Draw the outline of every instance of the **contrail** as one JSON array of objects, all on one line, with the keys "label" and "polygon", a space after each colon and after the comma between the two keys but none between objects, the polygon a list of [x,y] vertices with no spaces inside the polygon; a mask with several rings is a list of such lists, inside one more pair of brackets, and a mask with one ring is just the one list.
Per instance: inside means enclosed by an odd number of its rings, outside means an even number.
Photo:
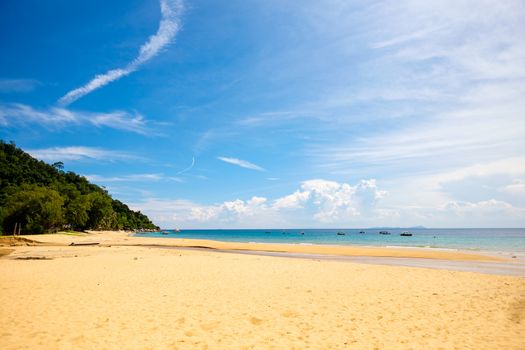
[{"label": "contrail", "polygon": [[123,68],[112,69],[103,74],[96,75],[93,79],[86,84],[69,92],[58,100],[61,105],[66,106],[97,89],[130,74],[135,71],[143,64],[158,54],[167,45],[172,42],[180,28],[180,19],[183,9],[183,0],[160,0],[161,15],[161,19],[157,33],[149,37],[148,41],[140,47],[138,56]]},{"label": "contrail", "polygon": [[179,175],[186,172],[190,170],[194,167],[195,163],[195,158],[193,155],[192,160],[192,162],[190,166],[186,168],[181,171],[177,172],[176,175]]}]

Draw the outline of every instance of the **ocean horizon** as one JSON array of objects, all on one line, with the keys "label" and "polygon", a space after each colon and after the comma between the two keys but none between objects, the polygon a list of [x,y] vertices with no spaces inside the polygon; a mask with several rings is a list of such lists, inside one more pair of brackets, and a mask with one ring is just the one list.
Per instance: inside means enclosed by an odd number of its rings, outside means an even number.
[{"label": "ocean horizon", "polygon": [[[484,251],[525,252],[525,228],[397,228],[375,227],[374,228],[352,229],[213,229],[165,229],[155,232],[147,232],[137,233],[137,235],[151,237],[197,239],[236,242],[305,244],[354,245],[389,247],[387,246],[453,249]],[[406,231],[412,236],[400,236]]]}]

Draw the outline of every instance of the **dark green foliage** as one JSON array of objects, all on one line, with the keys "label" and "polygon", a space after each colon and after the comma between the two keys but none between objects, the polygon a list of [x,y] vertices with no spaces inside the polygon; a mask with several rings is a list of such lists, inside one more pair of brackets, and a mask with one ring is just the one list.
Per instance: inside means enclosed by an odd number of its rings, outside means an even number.
[{"label": "dark green foliage", "polygon": [[8,144],[0,140],[0,233],[11,234],[16,226],[21,226],[21,232],[26,234],[50,232],[65,228],[70,228],[79,230],[90,229],[158,229],[147,217],[139,212],[132,211],[123,203],[114,199],[103,189],[96,185],[90,183],[83,177],[71,172],[63,172],[63,162],[58,162],[51,165],[33,158],[12,143]]}]

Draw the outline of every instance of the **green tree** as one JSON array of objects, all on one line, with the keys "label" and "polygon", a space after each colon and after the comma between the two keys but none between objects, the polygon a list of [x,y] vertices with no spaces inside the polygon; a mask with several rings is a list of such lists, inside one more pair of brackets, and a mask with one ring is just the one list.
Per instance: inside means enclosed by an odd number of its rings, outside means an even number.
[{"label": "green tree", "polygon": [[5,233],[12,233],[16,225],[21,228],[21,233],[44,233],[60,229],[63,223],[63,212],[62,207],[64,200],[57,191],[47,188],[35,185],[24,184],[15,192],[7,198],[3,206],[3,229]]},{"label": "green tree", "polygon": [[89,228],[98,229],[110,229],[115,228],[116,222],[116,215],[112,207],[112,202],[111,198],[103,193],[99,192],[94,192],[90,194],[89,193],[89,197],[91,204],[88,214],[89,218],[87,223]]},{"label": "green tree", "polygon": [[8,143],[0,140],[0,233],[12,234],[15,223],[22,223],[24,233],[38,233],[52,231],[66,224],[70,227],[77,229],[151,229],[157,228],[146,215],[129,209],[127,205],[117,200],[112,199],[105,189],[91,183],[84,177],[71,172],[64,172],[62,162],[57,162],[51,165],[35,159],[17,147],[14,142]]},{"label": "green tree", "polygon": [[89,214],[92,204],[92,202],[89,195],[79,195],[79,196],[69,201],[69,202],[66,206],[66,211],[65,215],[66,221],[73,229],[82,230],[88,228],[87,225],[89,218]]}]

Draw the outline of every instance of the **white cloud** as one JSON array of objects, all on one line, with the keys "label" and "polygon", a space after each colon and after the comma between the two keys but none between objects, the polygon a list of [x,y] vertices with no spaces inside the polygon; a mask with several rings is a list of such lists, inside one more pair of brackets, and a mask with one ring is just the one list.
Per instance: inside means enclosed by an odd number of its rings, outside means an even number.
[{"label": "white cloud", "polygon": [[303,206],[310,197],[310,191],[296,191],[289,195],[279,198],[274,201],[274,207],[277,209],[294,209],[303,208]]},{"label": "white cloud", "polygon": [[38,80],[30,79],[0,79],[0,93],[9,93],[28,92],[32,91],[42,84]]},{"label": "white cloud", "polygon": [[[365,215],[370,216],[375,216],[373,212],[377,201],[386,195],[386,191],[379,190],[374,179],[362,180],[355,186],[344,183],[316,179],[303,182],[301,186],[302,192],[296,193],[294,197],[299,199],[301,194],[303,199],[308,193],[308,199],[317,207],[317,211],[314,216],[318,221],[327,223],[334,222],[347,221],[353,217],[357,217]],[[288,195],[287,202],[294,204]]]},{"label": "white cloud", "polygon": [[525,180],[515,180],[513,183],[508,185],[504,187],[503,191],[512,195],[519,196],[525,198]]},{"label": "white cloud", "polygon": [[348,225],[358,219],[363,219],[362,214],[371,215],[385,216],[386,211],[376,212],[375,208],[378,200],[384,196],[385,192],[378,189],[374,180],[363,180],[354,186],[344,183],[340,183],[319,179],[303,181],[299,189],[290,194],[271,200],[264,197],[254,196],[247,200],[237,199],[213,205],[203,205],[184,200],[166,201],[164,206],[162,200],[156,199],[151,199],[141,203],[135,203],[134,206],[154,218],[161,218],[163,227],[185,226],[190,227],[252,227],[320,225],[333,224]]},{"label": "white cloud", "polygon": [[[469,201],[449,199],[439,197],[423,205],[406,201],[402,204],[391,205],[389,201],[391,194],[380,188],[374,179],[361,180],[354,185],[321,179],[313,179],[302,182],[299,188],[289,194],[273,199],[258,196],[254,196],[247,200],[236,199],[210,205],[201,204],[186,200],[171,200],[151,199],[133,204],[134,209],[139,209],[150,216],[162,227],[208,228],[262,228],[279,227],[283,228],[314,227],[356,227],[425,225],[429,227],[518,227],[522,226],[525,215],[525,208],[514,205],[506,201],[493,198],[479,201]],[[517,180],[515,189],[522,192],[523,182]],[[411,195],[404,190],[400,190],[406,197]]]},{"label": "white cloud", "polygon": [[138,182],[148,181],[152,181],[171,180],[171,178],[166,176],[161,173],[147,173],[145,174],[134,174],[122,176],[108,177],[103,176],[99,175],[87,175],[85,176],[88,180],[96,182],[133,182],[140,181]]},{"label": "white cloud", "polygon": [[70,91],[58,100],[61,105],[68,105],[73,102],[97,89],[134,72],[143,64],[155,56],[174,39],[180,28],[180,17],[183,10],[183,4],[182,0],[160,0],[161,14],[161,19],[157,33],[149,37],[148,41],[140,47],[138,56],[124,68],[113,69],[103,74],[96,75],[93,79],[83,86]]},{"label": "white cloud", "polygon": [[53,129],[69,125],[73,125],[90,124],[97,127],[107,127],[115,129],[128,131],[145,135],[158,135],[160,134],[150,128],[146,119],[140,114],[136,112],[132,113],[117,110],[103,113],[74,110],[56,107],[37,109],[27,105],[21,104],[10,104],[0,105],[0,124],[7,126],[15,125],[18,126],[29,126],[37,124]]},{"label": "white cloud", "polygon": [[[328,114],[334,128],[343,129],[352,123],[367,122],[366,127],[360,127],[353,137],[338,138],[313,145],[308,152],[324,171],[340,174],[374,174],[389,172],[390,176],[421,175],[449,172],[482,164],[494,163],[502,159],[523,158],[525,126],[525,103],[522,97],[525,93],[525,30],[522,24],[525,20],[524,2],[511,0],[497,7],[492,1],[420,1],[404,0],[394,2],[380,1],[366,9],[364,28],[374,58],[363,63],[361,70],[371,82],[355,90],[337,88],[326,94],[329,104],[316,107]],[[358,103],[369,109],[363,117],[351,107]]]},{"label": "white cloud", "polygon": [[505,227],[519,225],[520,220],[518,219],[525,217],[525,208],[516,207],[507,202],[494,199],[484,200],[485,201],[473,202],[453,201],[445,203],[440,209],[446,214],[453,215],[457,218],[467,221],[479,226],[479,225],[486,226],[488,222],[494,221],[494,216],[506,223]]},{"label": "white cloud", "polygon": [[116,151],[99,148],[76,146],[72,146],[70,147],[56,147],[41,149],[32,149],[26,150],[30,155],[38,159],[49,162],[62,161],[75,161],[92,159],[93,160],[111,161],[120,160],[130,160],[137,159],[137,157],[125,152]]},{"label": "white cloud", "polygon": [[507,175],[511,177],[520,176],[525,176],[525,157],[512,157],[497,160],[492,162],[480,163],[446,172],[443,172],[429,176],[427,181],[437,185],[442,184],[447,182],[464,180],[469,177],[488,177],[496,175]]},{"label": "white cloud", "polygon": [[248,161],[235,158],[219,156],[218,159],[227,163],[239,166],[239,167],[260,171],[265,171],[265,169],[259,166]]}]

